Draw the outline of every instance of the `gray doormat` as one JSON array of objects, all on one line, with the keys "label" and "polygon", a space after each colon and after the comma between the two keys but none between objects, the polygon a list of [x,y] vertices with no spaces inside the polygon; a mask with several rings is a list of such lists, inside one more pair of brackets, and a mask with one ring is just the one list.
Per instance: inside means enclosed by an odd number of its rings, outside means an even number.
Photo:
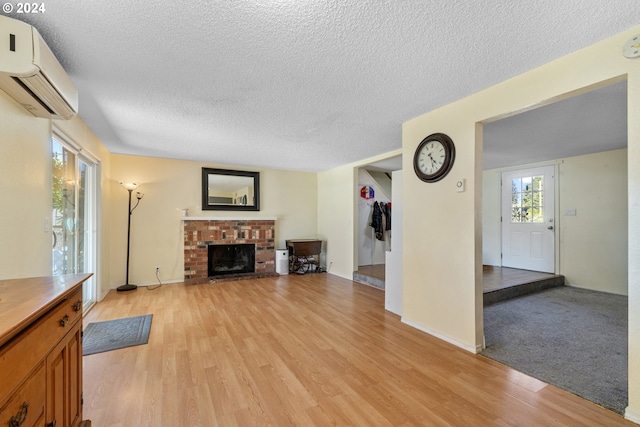
[{"label": "gray doormat", "polygon": [[83,354],[84,356],[148,343],[149,336],[152,319],[152,314],[100,322],[89,323],[84,331],[83,340]]}]

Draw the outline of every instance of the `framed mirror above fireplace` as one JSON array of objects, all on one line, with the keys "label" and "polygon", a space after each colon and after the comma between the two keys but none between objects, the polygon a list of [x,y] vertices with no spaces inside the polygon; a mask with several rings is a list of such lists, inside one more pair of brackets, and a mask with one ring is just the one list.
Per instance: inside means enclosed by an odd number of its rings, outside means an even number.
[{"label": "framed mirror above fireplace", "polygon": [[202,210],[209,210],[242,211],[260,211],[259,197],[260,193],[259,188],[260,174],[257,172],[221,169],[202,167]]}]

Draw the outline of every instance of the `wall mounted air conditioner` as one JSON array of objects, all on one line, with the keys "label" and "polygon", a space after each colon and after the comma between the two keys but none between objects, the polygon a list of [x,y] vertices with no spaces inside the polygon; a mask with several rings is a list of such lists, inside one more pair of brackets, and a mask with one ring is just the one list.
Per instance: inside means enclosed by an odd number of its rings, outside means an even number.
[{"label": "wall mounted air conditioner", "polygon": [[78,98],[77,89],[36,29],[30,25],[15,19],[0,15],[0,88],[35,116],[54,119],[70,119],[76,115],[78,110]]}]

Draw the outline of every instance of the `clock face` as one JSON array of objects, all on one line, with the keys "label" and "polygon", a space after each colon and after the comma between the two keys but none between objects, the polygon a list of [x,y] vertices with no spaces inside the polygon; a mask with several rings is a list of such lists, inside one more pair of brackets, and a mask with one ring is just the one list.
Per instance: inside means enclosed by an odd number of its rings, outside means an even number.
[{"label": "clock face", "polygon": [[419,179],[426,182],[435,182],[440,180],[446,176],[451,169],[453,165],[455,157],[455,147],[452,140],[447,135],[440,133],[435,133],[424,139],[417,147],[414,157],[414,170]]},{"label": "clock face", "polygon": [[435,175],[444,165],[446,155],[444,146],[440,141],[432,140],[426,143],[418,153],[418,167],[420,171],[426,175]]}]

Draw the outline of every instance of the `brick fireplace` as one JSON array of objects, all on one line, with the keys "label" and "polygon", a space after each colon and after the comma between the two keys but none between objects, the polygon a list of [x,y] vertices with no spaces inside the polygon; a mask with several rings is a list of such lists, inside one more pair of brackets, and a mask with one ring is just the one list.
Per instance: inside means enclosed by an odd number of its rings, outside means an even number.
[{"label": "brick fireplace", "polygon": [[[223,280],[236,280],[246,278],[253,278],[275,276],[275,255],[274,238],[275,218],[262,219],[258,218],[210,218],[184,217],[184,278],[185,284],[190,285],[217,282]],[[234,244],[255,244],[255,267],[253,273],[245,273],[237,275],[209,276],[208,269],[208,261],[209,245],[231,245]]]}]

